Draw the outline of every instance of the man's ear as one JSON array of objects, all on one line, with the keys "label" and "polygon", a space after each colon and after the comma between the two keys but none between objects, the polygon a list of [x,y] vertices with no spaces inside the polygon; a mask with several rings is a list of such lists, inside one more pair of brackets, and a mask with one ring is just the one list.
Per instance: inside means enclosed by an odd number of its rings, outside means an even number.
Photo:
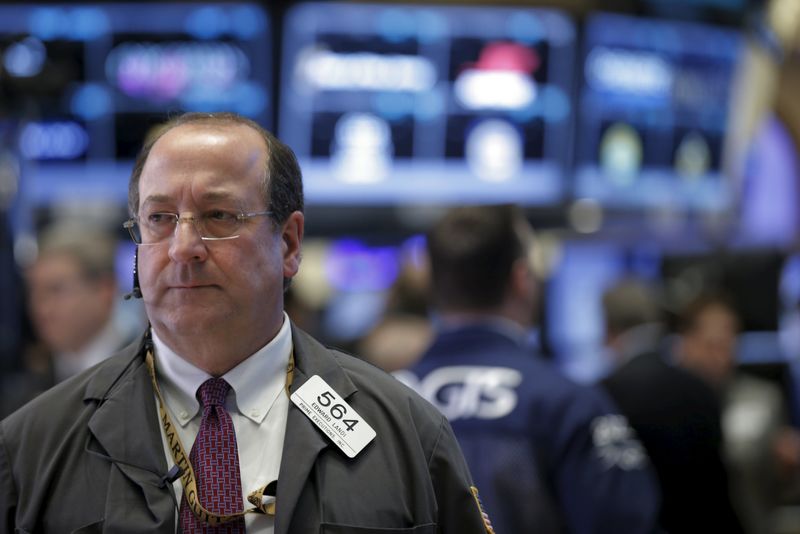
[{"label": "man's ear", "polygon": [[527,258],[520,258],[513,262],[511,269],[510,284],[510,288],[514,296],[530,299],[533,296],[537,295],[538,291],[538,282],[531,268]]},{"label": "man's ear", "polygon": [[281,229],[283,264],[283,272],[284,278],[291,278],[297,274],[301,260],[302,244],[304,233],[304,217],[303,213],[299,211],[295,211],[288,217]]},{"label": "man's ear", "polygon": [[538,323],[538,315],[537,317],[539,292],[538,283],[535,276],[525,258],[512,262],[504,303],[502,307],[505,316],[515,321],[526,328]]}]

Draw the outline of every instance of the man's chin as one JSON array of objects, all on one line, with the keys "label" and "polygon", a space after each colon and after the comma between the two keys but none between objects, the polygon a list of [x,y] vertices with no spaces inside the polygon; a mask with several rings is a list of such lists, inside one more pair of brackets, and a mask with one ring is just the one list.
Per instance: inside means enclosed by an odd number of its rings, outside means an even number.
[{"label": "man's chin", "polygon": [[163,327],[174,335],[185,336],[202,336],[219,330],[224,327],[224,317],[215,309],[205,309],[192,306],[179,306],[170,311],[170,313],[160,321]]},{"label": "man's chin", "polygon": [[172,287],[167,290],[167,296],[171,299],[183,299],[206,298],[213,292],[219,291],[219,287],[214,285],[196,285],[198,286]]}]

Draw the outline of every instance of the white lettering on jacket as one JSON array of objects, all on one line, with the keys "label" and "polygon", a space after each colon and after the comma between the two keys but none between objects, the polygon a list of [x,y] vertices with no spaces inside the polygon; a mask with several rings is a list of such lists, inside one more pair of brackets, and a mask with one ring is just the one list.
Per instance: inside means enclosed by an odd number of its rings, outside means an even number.
[{"label": "white lettering on jacket", "polygon": [[409,371],[399,371],[393,374],[399,380],[419,393],[435,406],[450,420],[474,418],[483,419],[499,419],[511,413],[517,405],[518,399],[516,389],[522,381],[522,375],[518,370],[502,367],[472,366],[454,366],[438,368],[421,379]]},{"label": "white lettering on jacket", "polygon": [[593,445],[599,456],[607,467],[618,467],[624,470],[635,470],[643,468],[649,459],[634,430],[624,416],[616,414],[607,414],[594,418],[591,424]]}]

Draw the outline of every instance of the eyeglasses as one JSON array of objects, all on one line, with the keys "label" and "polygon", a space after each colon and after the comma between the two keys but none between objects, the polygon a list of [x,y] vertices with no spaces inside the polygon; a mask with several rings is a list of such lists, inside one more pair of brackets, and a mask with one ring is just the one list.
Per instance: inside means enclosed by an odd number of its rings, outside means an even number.
[{"label": "eyeglasses", "polygon": [[178,225],[182,221],[192,222],[200,235],[201,239],[205,241],[214,241],[235,239],[239,237],[238,232],[245,221],[258,216],[270,216],[274,213],[270,211],[239,213],[216,209],[205,212],[198,216],[181,216],[175,213],[163,212],[149,213],[142,217],[134,217],[124,222],[123,227],[127,229],[133,241],[139,245],[149,245],[163,242],[176,234]]}]

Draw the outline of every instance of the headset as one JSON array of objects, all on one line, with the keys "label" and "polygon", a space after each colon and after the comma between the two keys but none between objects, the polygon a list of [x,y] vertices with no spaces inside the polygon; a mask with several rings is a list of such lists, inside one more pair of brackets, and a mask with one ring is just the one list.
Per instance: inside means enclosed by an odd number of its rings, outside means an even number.
[{"label": "headset", "polygon": [[133,281],[132,290],[128,293],[124,294],[123,297],[125,300],[129,300],[133,298],[142,298],[142,294],[139,282],[138,271],[138,245],[134,253],[133,267]]}]

